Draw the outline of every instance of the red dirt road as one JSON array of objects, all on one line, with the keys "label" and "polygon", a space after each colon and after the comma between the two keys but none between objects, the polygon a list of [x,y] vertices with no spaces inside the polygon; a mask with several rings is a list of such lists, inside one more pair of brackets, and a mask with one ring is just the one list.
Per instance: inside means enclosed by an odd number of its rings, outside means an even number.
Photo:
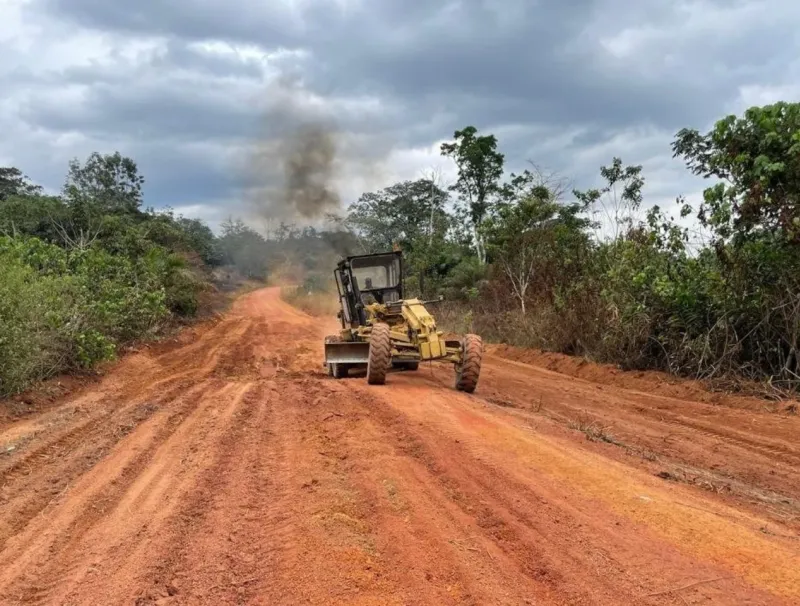
[{"label": "red dirt road", "polygon": [[0,604],[371,604],[800,604],[800,418],[743,400],[695,402],[659,395],[659,387],[637,391],[563,375],[488,353],[476,394],[466,395],[452,389],[452,368],[436,367],[389,375],[386,386],[370,387],[363,378],[333,380],[321,368],[322,337],[333,327],[283,304],[274,288],[241,297],[224,319],[184,332],[178,342],[129,355],[99,382],[58,401],[24,410],[1,403],[0,434]]}]

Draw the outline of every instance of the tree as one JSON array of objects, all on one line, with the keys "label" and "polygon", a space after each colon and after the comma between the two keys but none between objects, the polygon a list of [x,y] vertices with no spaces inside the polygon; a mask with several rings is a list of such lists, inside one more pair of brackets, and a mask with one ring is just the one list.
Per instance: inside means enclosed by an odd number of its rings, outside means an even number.
[{"label": "tree", "polygon": [[[600,228],[599,239],[617,241],[627,236],[630,231],[635,228],[640,221],[638,213],[642,200],[642,191],[645,181],[641,174],[642,165],[624,166],[620,157],[614,157],[610,166],[601,166],[600,172],[607,185],[599,189],[591,189],[586,191],[572,190],[575,196],[582,205],[594,215],[601,214],[601,219],[596,226]],[[595,208],[599,205],[600,209]]]},{"label": "tree", "polygon": [[455,142],[442,144],[440,148],[441,154],[454,160],[458,170],[458,180],[449,189],[458,193],[466,204],[472,227],[475,249],[481,263],[485,263],[486,255],[481,228],[483,222],[496,196],[500,191],[500,180],[502,176],[505,156],[497,151],[497,138],[493,135],[477,136],[477,129],[471,125],[454,133]]},{"label": "tree", "polygon": [[0,167],[0,234],[11,236],[30,235],[54,242],[59,238],[53,223],[54,219],[63,219],[65,211],[63,201],[57,197],[44,195],[42,187],[31,182],[28,177],[15,167]]},{"label": "tree", "polygon": [[215,237],[212,230],[202,220],[188,218],[180,216],[176,221],[177,226],[185,235],[186,239],[189,244],[200,256],[205,263],[212,266],[220,264],[221,259]]},{"label": "tree", "polygon": [[63,193],[70,204],[90,204],[99,208],[105,213],[127,213],[134,214],[140,209],[142,202],[142,188],[145,180],[139,173],[135,161],[116,152],[112,154],[102,155],[93,151],[82,166],[76,158],[70,162],[67,179]]},{"label": "tree", "polygon": [[359,237],[366,252],[377,252],[389,249],[394,245],[398,245],[405,250],[410,251],[420,244],[422,239],[429,239],[437,234],[441,236],[444,226],[441,220],[445,215],[444,207],[449,195],[429,179],[421,179],[414,181],[406,181],[395,184],[376,192],[367,192],[348,208],[346,223]]},{"label": "tree", "polygon": [[[693,174],[721,180],[704,190],[702,203],[696,213],[699,222],[713,232],[715,265],[721,287],[712,293],[719,310],[718,326],[725,328],[719,357],[769,372],[771,378],[795,386],[800,385],[800,117],[800,103],[779,103],[746,109],[742,117],[729,115],[718,121],[708,133],[700,134],[696,129],[681,129],[672,145],[674,156],[683,158]],[[684,205],[683,213],[695,212],[688,205]]]},{"label": "tree", "polygon": [[61,220],[53,220],[66,246],[73,248],[86,249],[96,241],[111,217],[116,217],[116,223],[129,223],[131,219],[144,218],[141,212],[143,177],[139,175],[136,163],[131,159],[123,156],[118,152],[108,155],[102,155],[94,151],[82,166],[76,158],[71,161],[63,191],[63,196],[69,208],[68,218]]},{"label": "tree", "polygon": [[25,235],[34,236],[52,242],[57,242],[59,238],[54,222],[65,219],[67,208],[59,197],[40,195],[28,195],[12,195],[0,201],[0,234],[11,236]]},{"label": "tree", "polygon": [[14,167],[0,167],[0,202],[14,196],[30,196],[39,194],[43,191],[41,186],[31,183],[29,178],[18,169]]},{"label": "tree", "polygon": [[420,292],[424,291],[426,273],[430,272],[450,226],[450,221],[445,209],[448,193],[436,185],[433,179],[422,178],[415,181],[400,182],[379,191],[365,193],[349,207],[345,224],[357,237],[364,252],[381,252],[398,245],[404,252],[406,268],[417,277]]},{"label": "tree", "polygon": [[712,228],[720,239],[725,241],[733,237],[739,242],[753,232],[768,232],[794,243],[800,243],[800,103],[779,102],[771,105],[749,108],[741,118],[730,115],[717,122],[712,130],[702,136],[697,130],[684,128],[678,132],[672,146],[674,157],[682,157],[691,171],[706,178],[715,177],[723,181],[704,190],[704,200],[696,215],[703,225]]},{"label": "tree", "polygon": [[550,198],[555,201],[561,200],[568,187],[568,181],[554,171],[547,171],[531,162],[532,169],[527,169],[519,174],[511,173],[508,181],[501,186],[500,195],[503,201],[510,202],[532,196],[544,199]]},{"label": "tree", "polygon": [[587,238],[584,231],[590,224],[589,220],[581,216],[584,207],[579,203],[563,204],[558,201],[554,193],[541,184],[532,188],[530,193],[522,198],[501,203],[486,223],[487,244],[494,263],[500,268],[511,286],[511,290],[520,307],[520,311],[525,314],[530,287],[534,284],[544,293],[552,292],[560,281],[566,280],[566,266],[574,261],[575,248],[587,246]]},{"label": "tree", "polygon": [[222,235],[219,241],[220,247],[224,261],[229,264],[234,266],[248,278],[265,279],[268,274],[267,260],[270,253],[268,243],[261,235],[238,219],[229,218],[221,225]]}]

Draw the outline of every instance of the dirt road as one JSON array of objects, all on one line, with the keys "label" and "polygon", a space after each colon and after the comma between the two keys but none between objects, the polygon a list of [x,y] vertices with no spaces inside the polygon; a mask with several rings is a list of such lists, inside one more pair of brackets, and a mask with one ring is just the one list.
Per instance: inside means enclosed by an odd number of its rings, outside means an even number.
[{"label": "dirt road", "polygon": [[390,375],[386,386],[370,387],[361,377],[340,381],[328,377],[321,366],[321,338],[331,327],[282,303],[276,290],[266,289],[242,297],[222,320],[184,332],[178,342],[129,355],[103,379],[66,398],[32,407],[1,405],[0,438],[0,604],[614,604],[800,604],[800,420],[795,414],[770,412],[756,402],[695,402],[659,395],[658,388],[636,391],[559,374],[489,354],[475,395],[453,391],[450,367]]}]

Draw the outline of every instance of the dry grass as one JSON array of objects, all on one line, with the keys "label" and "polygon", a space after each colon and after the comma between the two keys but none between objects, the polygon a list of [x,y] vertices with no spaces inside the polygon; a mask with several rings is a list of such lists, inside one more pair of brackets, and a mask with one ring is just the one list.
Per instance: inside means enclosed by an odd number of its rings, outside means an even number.
[{"label": "dry grass", "polygon": [[603,442],[620,446],[621,444],[613,435],[608,432],[610,426],[604,427],[595,421],[583,417],[568,422],[568,426],[572,429],[580,431],[585,434],[586,438],[591,441],[598,442]]}]

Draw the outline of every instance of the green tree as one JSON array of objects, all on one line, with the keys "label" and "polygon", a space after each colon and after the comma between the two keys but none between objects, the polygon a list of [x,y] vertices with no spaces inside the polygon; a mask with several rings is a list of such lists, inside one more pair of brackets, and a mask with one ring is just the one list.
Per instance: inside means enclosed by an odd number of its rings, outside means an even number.
[{"label": "green tree", "polygon": [[52,242],[59,242],[59,236],[54,222],[61,221],[66,217],[67,208],[59,197],[36,194],[17,195],[15,194],[0,200],[0,234],[11,236],[26,235],[34,236]]},{"label": "green tree", "polygon": [[133,160],[118,153],[103,155],[93,152],[82,165],[77,159],[71,160],[63,192],[63,197],[69,208],[68,216],[55,224],[66,246],[71,248],[86,249],[96,242],[105,230],[108,238],[109,217],[116,217],[112,231],[118,231],[131,224],[133,220],[143,218],[141,213],[143,177],[138,174],[138,167]]},{"label": "green tree", "polygon": [[704,201],[696,214],[703,225],[711,228],[722,241],[733,238],[739,242],[750,234],[768,232],[795,243],[800,243],[800,103],[779,102],[761,107],[751,107],[740,117],[729,115],[716,123],[713,129],[704,135],[693,129],[681,129],[671,147],[675,157],[682,157],[691,171],[706,178],[715,177],[722,181],[704,190]]},{"label": "green tree", "polygon": [[[710,331],[719,345],[715,356],[719,368],[757,368],[776,381],[795,386],[800,384],[800,233],[800,103],[780,103],[750,108],[740,117],[729,115],[718,121],[708,133],[700,134],[696,129],[681,129],[672,146],[675,157],[682,157],[693,174],[721,180],[705,190],[702,203],[696,213],[699,222],[713,232],[715,265],[719,277],[717,288],[709,293],[718,319]],[[683,206],[684,215],[694,211],[687,205]]]},{"label": "green tree", "polygon": [[42,187],[31,182],[29,178],[18,169],[14,167],[0,167],[0,202],[14,196],[30,196],[42,193]]},{"label": "green tree", "polygon": [[492,217],[486,220],[487,244],[493,263],[500,268],[511,287],[511,292],[524,315],[527,310],[526,303],[530,295],[530,288],[535,284],[539,296],[554,292],[559,285],[568,281],[568,266],[575,263],[577,254],[588,246],[588,238],[585,232],[591,222],[582,215],[584,208],[581,203],[561,204],[553,192],[541,185],[532,188],[529,194],[520,199],[499,204]]},{"label": "green tree", "polygon": [[140,209],[142,202],[142,188],[145,180],[138,172],[137,164],[131,158],[123,156],[118,152],[102,155],[94,151],[82,165],[77,159],[71,160],[64,190],[65,197],[71,205],[88,204],[97,207],[106,213],[136,213]]},{"label": "green tree", "polygon": [[361,246],[367,252],[382,252],[398,245],[404,252],[406,269],[418,280],[416,286],[420,293],[426,290],[426,276],[430,275],[442,251],[451,222],[445,208],[449,195],[430,178],[397,183],[379,191],[365,193],[349,207],[345,223],[356,235]]},{"label": "green tree", "polygon": [[477,129],[473,126],[469,126],[454,132],[454,142],[442,144],[440,148],[441,154],[454,160],[458,170],[458,178],[455,184],[451,186],[450,190],[458,193],[467,208],[472,228],[475,249],[481,263],[486,262],[486,254],[481,231],[482,224],[501,189],[500,179],[502,178],[505,156],[497,151],[497,138],[493,135],[477,135]]},{"label": "green tree", "polygon": [[595,226],[601,230],[598,235],[600,240],[609,239],[617,241],[627,236],[642,220],[638,215],[642,200],[642,191],[645,181],[641,174],[642,165],[624,166],[620,157],[614,157],[610,166],[600,167],[600,173],[605,182],[605,186],[584,191],[573,190],[573,194],[586,210],[594,216],[601,215]]},{"label": "green tree", "polygon": [[205,263],[212,266],[217,265],[221,262],[221,255],[213,232],[209,226],[199,219],[186,218],[181,216],[176,221],[177,226],[183,233],[188,243],[199,255]]},{"label": "green tree", "polygon": [[346,223],[358,236],[366,252],[378,252],[389,249],[395,244],[406,250],[413,250],[421,241],[443,236],[447,226],[442,220],[446,215],[444,207],[449,195],[427,178],[397,183],[379,191],[365,193],[348,208]]}]

